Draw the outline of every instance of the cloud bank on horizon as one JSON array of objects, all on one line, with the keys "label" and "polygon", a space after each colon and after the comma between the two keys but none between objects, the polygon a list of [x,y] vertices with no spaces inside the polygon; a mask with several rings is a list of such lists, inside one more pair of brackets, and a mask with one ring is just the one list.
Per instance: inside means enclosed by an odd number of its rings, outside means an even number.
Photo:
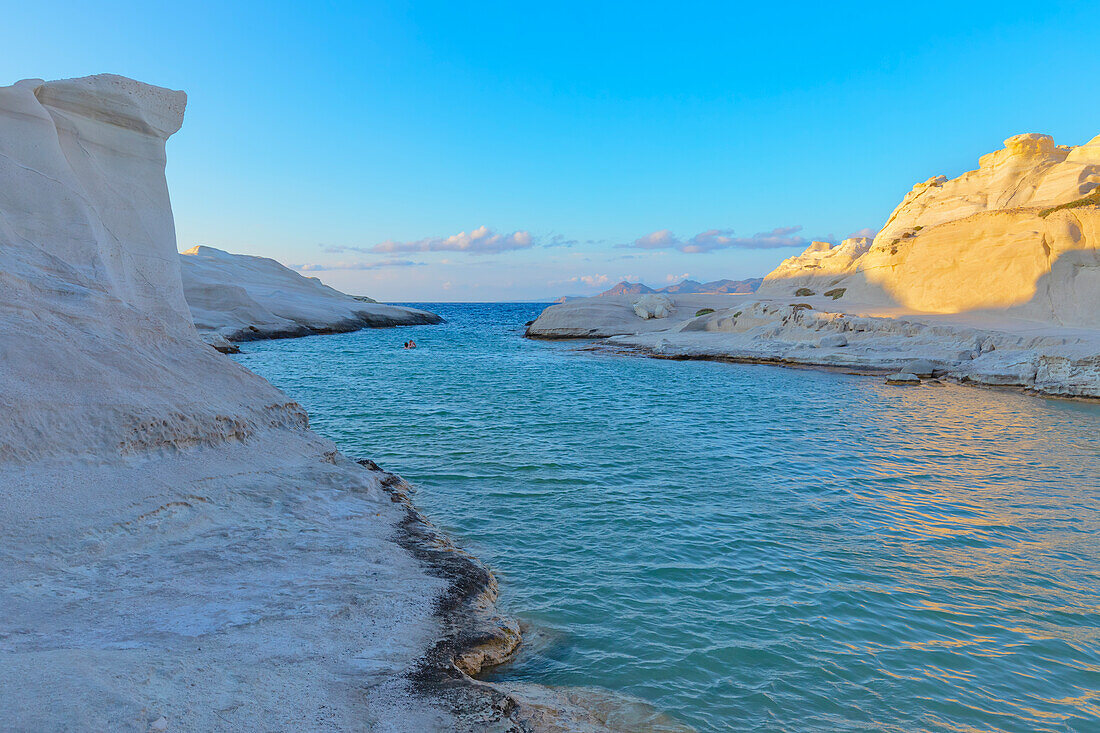
[{"label": "cloud bank on horizon", "polygon": [[[583,243],[558,234],[543,237],[532,235],[528,230],[517,230],[510,233],[498,233],[484,224],[468,232],[464,231],[445,237],[431,237],[407,241],[388,240],[369,246],[336,245],[323,247],[323,252],[330,254],[378,254],[450,252],[474,255],[494,255],[537,248],[571,247]],[[657,230],[636,239],[631,244],[616,244],[614,248],[633,248],[645,250],[675,250],[687,254],[707,253],[725,249],[768,249],[805,247],[811,240],[798,234],[804,227],[797,225],[777,228],[747,237],[736,237],[734,229],[709,229],[686,239],[679,238],[668,229]],[[408,260],[390,259],[370,262],[311,263],[295,266],[299,271],[323,271],[327,269],[363,270],[413,266],[425,264]],[[582,242],[586,245],[599,246],[605,242],[589,239]],[[849,236],[866,236],[869,228]]]},{"label": "cloud bank on horizon", "polygon": [[802,230],[802,226],[778,227],[769,232],[762,232],[749,237],[736,237],[733,229],[712,229],[701,232],[686,240],[678,238],[668,229],[657,230],[637,239],[631,244],[623,246],[649,250],[662,249],[674,249],[687,254],[708,253],[716,250],[733,248],[750,249],[768,249],[790,247],[806,247],[811,240],[797,234]]},{"label": "cloud bank on horizon", "polygon": [[410,241],[401,241],[387,240],[369,247],[341,246],[326,247],[325,252],[332,253],[356,252],[363,253],[459,252],[477,255],[498,254],[509,251],[529,249],[536,245],[536,241],[529,231],[519,230],[506,234],[498,233],[483,225],[469,232],[464,231],[445,237],[431,237]]},{"label": "cloud bank on horizon", "polygon": [[310,263],[292,266],[292,268],[302,272],[339,270],[378,270],[392,268],[425,266],[426,263],[407,260],[387,259],[373,262],[340,262],[324,264]]},{"label": "cloud bank on horizon", "polygon": [[[774,268],[780,259],[803,250],[811,242],[800,225],[783,226],[748,236],[738,236],[732,228],[705,229],[689,237],[680,237],[670,229],[659,229],[622,244],[611,240],[570,238],[561,234],[539,235],[523,228],[504,232],[482,225],[456,234],[401,241],[391,239],[368,245],[320,245],[321,252],[330,255],[362,255],[362,259],[311,262],[292,266],[299,271],[313,275],[328,272],[333,285],[395,300],[409,300],[393,292],[447,292],[449,297],[483,300],[492,291],[495,299],[551,299],[564,295],[596,294],[620,279],[661,285],[695,277],[708,281],[762,276]],[[875,231],[867,227],[847,236],[873,236]],[[631,260],[631,273],[620,270],[621,260]],[[828,234],[814,239],[833,242],[839,239]],[[361,272],[366,279],[355,279],[354,272]],[[399,255],[420,255],[409,259]]]}]

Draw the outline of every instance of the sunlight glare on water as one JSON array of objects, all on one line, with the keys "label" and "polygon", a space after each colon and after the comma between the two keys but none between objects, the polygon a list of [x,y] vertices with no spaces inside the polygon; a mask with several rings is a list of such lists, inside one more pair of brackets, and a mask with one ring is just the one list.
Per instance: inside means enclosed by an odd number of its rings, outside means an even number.
[{"label": "sunlight glare on water", "polygon": [[[880,378],[761,366],[640,359],[584,350],[585,343],[523,340],[523,325],[544,307],[531,304],[426,305],[449,320],[446,325],[247,343],[238,359],[307,407],[314,427],[354,458],[369,457],[417,485],[415,500],[428,516],[494,569],[502,585],[501,606],[527,624],[523,653],[496,676],[550,685],[597,686],[637,696],[700,730],[1100,731],[1100,406],[959,386],[887,387]],[[421,348],[400,349],[411,335]]]}]

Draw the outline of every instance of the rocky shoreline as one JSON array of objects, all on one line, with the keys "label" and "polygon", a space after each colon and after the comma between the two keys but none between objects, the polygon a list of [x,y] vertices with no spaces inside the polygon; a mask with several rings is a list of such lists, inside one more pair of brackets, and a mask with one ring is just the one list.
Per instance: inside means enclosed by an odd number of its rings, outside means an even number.
[{"label": "rocky shoreline", "polygon": [[1029,133],[1006,138],[1003,149],[979,157],[979,168],[952,179],[939,175],[913,186],[874,237],[852,237],[839,243],[813,242],[799,255],[782,260],[751,296],[696,296],[693,300],[670,293],[643,293],[570,300],[547,308],[526,330],[531,338],[605,338],[616,347],[668,358],[692,358],[865,369],[901,373],[894,383],[912,383],[921,375],[949,378],[964,384],[1015,387],[1046,396],[1100,399],[1100,142],[1100,136],[1078,146],[1056,145],[1049,135]]},{"label": "rocky shoreline", "polygon": [[[670,359],[694,359],[839,369],[884,374],[899,373],[952,380],[962,384],[1018,388],[1038,395],[1089,400],[1100,398],[1100,333],[1091,329],[1059,327],[1017,319],[902,314],[880,315],[832,311],[823,299],[807,297],[805,303],[742,299],[737,306],[725,307],[686,320],[669,323],[674,318],[662,319],[665,329],[623,334],[633,325],[626,314],[604,328],[617,328],[621,333],[598,342],[612,350]],[[570,338],[557,332],[571,319],[568,311],[554,315],[554,330],[544,335],[537,319],[527,330],[528,338]]]},{"label": "rocky shoreline", "polygon": [[225,353],[237,353],[239,342],[352,332],[360,329],[439,324],[444,320],[435,313],[415,308],[379,303],[369,297],[349,295],[326,285],[316,278],[305,276],[270,258],[229,253],[213,247],[196,246],[179,255],[183,293],[199,336],[216,349]]},{"label": "rocky shoreline", "polygon": [[644,701],[597,688],[558,688],[526,683],[484,682],[477,676],[511,660],[523,642],[519,624],[496,610],[498,587],[492,572],[479,560],[459,548],[415,507],[410,495],[413,489],[402,477],[384,470],[367,458],[357,462],[380,477],[380,486],[405,513],[394,539],[431,574],[447,583],[434,602],[434,612],[441,628],[437,640],[407,674],[413,695],[435,704],[442,701],[454,718],[454,731],[461,733],[611,733],[624,730],[645,730],[654,733],[690,733],[690,728],[666,716]]},{"label": "rocky shoreline", "polygon": [[[744,356],[728,354],[682,353],[665,353],[664,348],[660,350],[639,345],[630,345],[602,340],[592,344],[591,349],[626,356],[631,356],[671,361],[699,361],[766,366],[793,369],[823,371],[858,376],[883,378],[886,384],[939,386],[945,383],[974,388],[1011,391],[1049,399],[1059,399],[1089,403],[1100,402],[1100,396],[1089,394],[1062,394],[1043,391],[1023,383],[985,381],[954,376],[943,370],[934,369],[917,375],[910,371],[915,360],[902,361],[893,367],[829,364],[795,360],[778,357]],[[898,377],[911,377],[916,379],[898,379]]]},{"label": "rocky shoreline", "polygon": [[483,563],[460,549],[415,508],[410,497],[411,486],[398,475],[384,471],[368,458],[357,462],[369,470],[380,472],[382,489],[405,511],[405,517],[398,525],[395,541],[426,568],[429,573],[445,581],[445,590],[434,600],[434,612],[441,626],[440,636],[408,675],[414,694],[446,701],[457,719],[471,726],[505,723],[517,704],[494,687],[473,678],[484,670],[507,661],[522,642],[518,623],[496,613],[497,583],[492,573]]},{"label": "rocky shoreline", "polygon": [[319,327],[300,325],[294,327],[265,329],[254,326],[249,326],[224,336],[214,333],[200,333],[201,337],[217,350],[223,353],[239,353],[240,349],[237,344],[263,340],[271,340],[295,338],[317,335],[329,335],[353,332],[366,329],[426,325],[437,325],[443,322],[442,317],[425,311],[423,316],[413,314],[399,319],[382,316],[378,314],[363,314],[357,317],[342,319],[331,324]]},{"label": "rocky shoreline", "polygon": [[[377,318],[432,323],[434,314],[347,296],[267,259],[198,250],[189,265],[180,264],[165,173],[165,143],[182,125],[187,95],[111,74],[50,82],[32,78],[0,89],[0,147],[13,164],[0,169],[0,271],[6,276],[0,297],[0,393],[7,419],[0,421],[0,546],[0,719],[17,730],[346,730],[455,731],[611,730],[625,703],[609,693],[483,683],[470,676],[509,657],[520,641],[518,625],[495,612],[496,585],[491,573],[432,527],[412,506],[403,480],[340,454],[333,443],[310,430],[306,411],[263,379],[211,349],[210,337],[300,335],[379,325]],[[187,299],[181,268],[189,269]]]}]

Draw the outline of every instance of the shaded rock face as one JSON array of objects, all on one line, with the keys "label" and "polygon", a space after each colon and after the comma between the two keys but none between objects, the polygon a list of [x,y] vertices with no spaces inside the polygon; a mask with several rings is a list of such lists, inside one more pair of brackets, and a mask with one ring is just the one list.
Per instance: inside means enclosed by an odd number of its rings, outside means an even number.
[{"label": "shaded rock face", "polygon": [[117,76],[103,75],[48,83],[29,79],[0,90],[0,108],[5,132],[0,142],[0,213],[0,240],[3,244],[6,272],[15,281],[10,286],[26,288],[26,269],[46,264],[59,283],[67,281],[107,293],[132,307],[155,316],[176,331],[186,331],[189,314],[178,287],[179,265],[168,254],[176,239],[164,174],[166,139],[181,127],[186,94],[145,85]]},{"label": "shaded rock face", "polygon": [[165,175],[165,142],[182,124],[186,95],[113,75],[56,81],[26,80],[0,91],[0,479],[0,721],[15,730],[206,730],[255,728],[259,719],[290,729],[456,730],[452,714],[427,699],[411,704],[404,676],[431,645],[438,626],[430,602],[442,585],[392,540],[405,514],[382,493],[379,476],[339,454],[332,443],[309,431],[305,411],[264,380],[213,350],[199,338],[185,300]]},{"label": "shaded rock face", "polygon": [[196,326],[205,340],[218,348],[224,348],[222,341],[237,341],[350,331],[366,327],[432,324],[443,322],[439,316],[424,310],[381,304],[367,298],[348,295],[326,285],[316,278],[304,276],[270,258],[233,254],[212,247],[196,246],[181,254],[183,290]]},{"label": "shaded rock face", "polygon": [[[1026,134],[1006,139],[1004,149],[982,157],[978,169],[951,180],[939,175],[913,187],[873,240],[849,239],[836,246],[815,242],[802,255],[786,260],[767,276],[758,294],[763,297],[785,297],[804,287],[820,292],[844,288],[840,305],[852,302],[934,313],[993,311],[1069,326],[1092,326],[1100,300],[1100,198],[1091,201],[1100,185],[1100,136],[1080,147],[1057,146],[1048,135]],[[1075,201],[1081,205],[1058,209]]]}]

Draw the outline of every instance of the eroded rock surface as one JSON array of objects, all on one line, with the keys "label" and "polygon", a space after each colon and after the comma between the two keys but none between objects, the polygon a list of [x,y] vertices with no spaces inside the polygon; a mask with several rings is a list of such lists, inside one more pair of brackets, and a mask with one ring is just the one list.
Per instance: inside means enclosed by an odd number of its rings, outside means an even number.
[{"label": "eroded rock surface", "polygon": [[377,303],[367,298],[352,296],[325,285],[318,279],[304,276],[270,258],[233,254],[212,247],[196,246],[181,254],[183,291],[196,327],[206,341],[217,348],[226,342],[350,331],[365,328],[442,323],[440,316],[423,310]]},{"label": "eroded rock surface", "polygon": [[657,318],[645,318],[637,313],[634,306],[641,298],[637,295],[623,295],[573,299],[548,307],[527,328],[527,335],[534,338],[555,339],[582,338],[599,338],[617,335],[645,333],[664,329],[690,318],[697,312],[704,309],[723,310],[745,300],[745,296],[733,295],[660,295],[671,303],[671,307],[663,306],[664,316]]},{"label": "eroded rock surface", "polygon": [[774,301],[754,301],[685,321],[665,331],[611,338],[609,343],[669,358],[709,358],[738,361],[799,364],[868,370],[940,375],[975,384],[1019,387],[1055,396],[1100,398],[1100,331],[1089,329],[1058,327],[1022,319],[919,315],[879,316],[808,309]]},{"label": "eroded rock surface", "polygon": [[441,700],[416,696],[408,675],[442,632],[433,601],[447,586],[394,541],[406,514],[382,489],[380,475],[354,464],[309,429],[305,411],[265,381],[209,348],[195,330],[184,295],[164,167],[166,141],[182,124],[186,95],[116,76],[105,75],[53,82],[28,80],[0,89],[0,479],[0,718],[13,730],[308,730],[331,729],[455,730],[456,714]]}]

